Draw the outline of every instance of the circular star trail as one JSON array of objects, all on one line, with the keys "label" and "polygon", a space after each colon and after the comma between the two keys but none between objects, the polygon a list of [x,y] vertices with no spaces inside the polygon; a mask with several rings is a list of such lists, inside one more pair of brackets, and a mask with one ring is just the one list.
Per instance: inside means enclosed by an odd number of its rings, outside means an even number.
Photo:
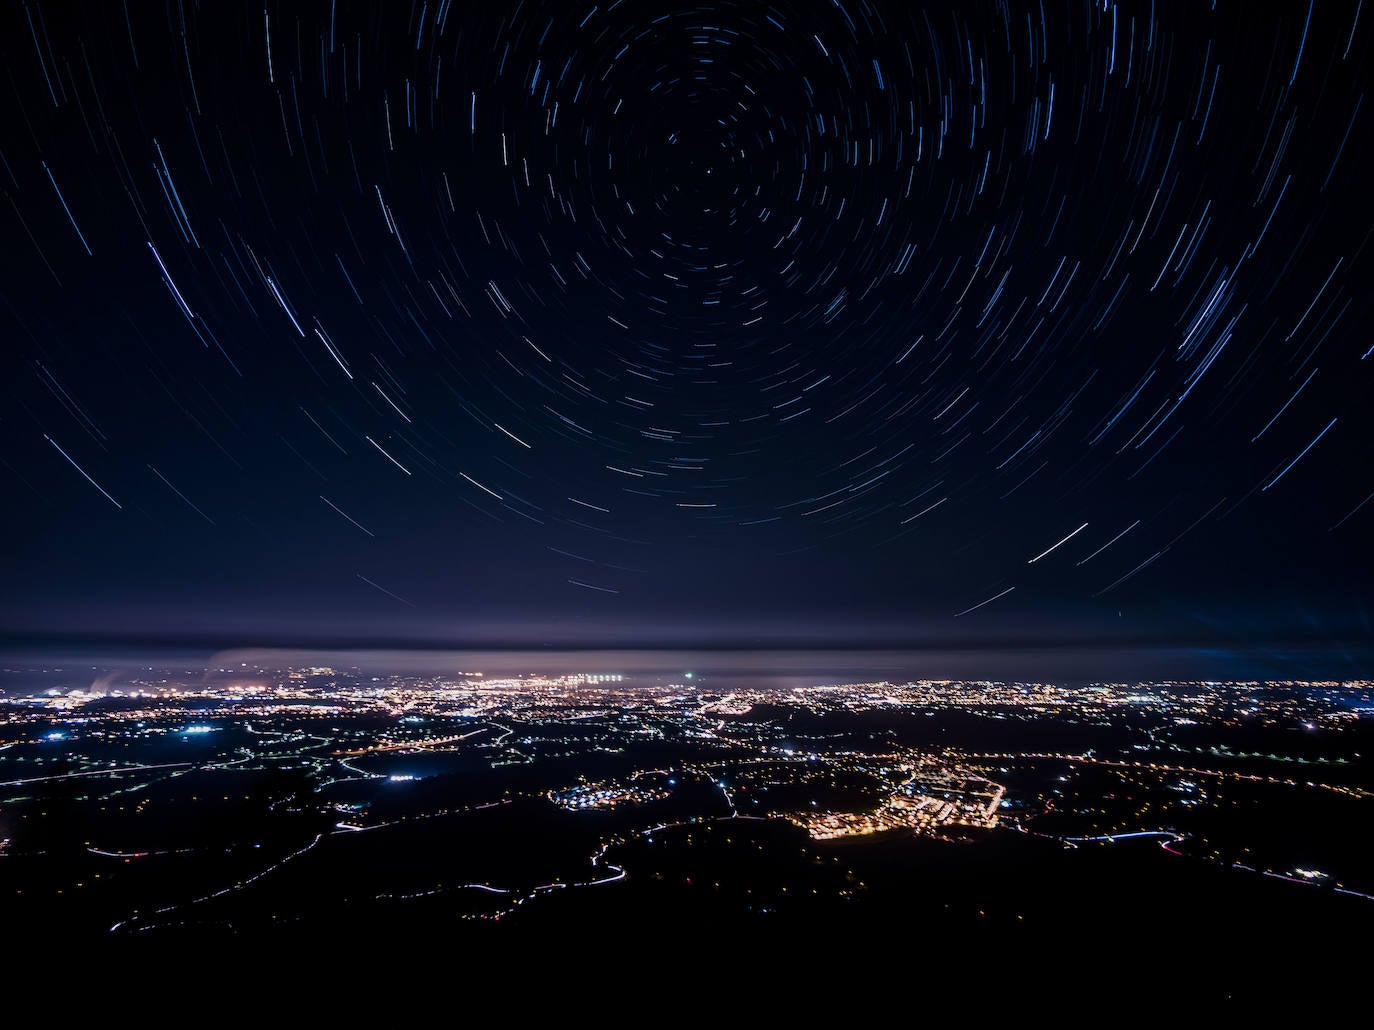
[{"label": "circular star trail", "polygon": [[1374,457],[1370,442],[1368,21],[1361,4],[959,3],[604,3],[196,4],[8,4],[4,18],[5,110],[0,119],[6,373],[3,458],[11,626],[56,629],[194,623],[197,610],[245,631],[286,622],[303,631],[391,618],[455,636],[496,612],[552,637],[582,619],[652,628],[687,613],[726,624],[746,613],[793,618],[810,630],[877,612],[919,636],[1010,618],[1211,620],[1252,605],[1341,608],[1368,588]]}]

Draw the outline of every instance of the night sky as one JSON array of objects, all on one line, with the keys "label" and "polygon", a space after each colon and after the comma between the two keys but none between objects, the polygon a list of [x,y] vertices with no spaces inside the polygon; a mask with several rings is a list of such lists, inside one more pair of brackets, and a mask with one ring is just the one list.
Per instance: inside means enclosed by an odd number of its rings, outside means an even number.
[{"label": "night sky", "polygon": [[5,1],[0,9],[0,500],[0,628],[9,640],[203,637],[229,643],[392,640],[461,643],[958,643],[1341,645],[1370,640],[1374,507],[1370,44],[1374,15],[1358,0],[1290,3],[546,2],[52,3]]}]

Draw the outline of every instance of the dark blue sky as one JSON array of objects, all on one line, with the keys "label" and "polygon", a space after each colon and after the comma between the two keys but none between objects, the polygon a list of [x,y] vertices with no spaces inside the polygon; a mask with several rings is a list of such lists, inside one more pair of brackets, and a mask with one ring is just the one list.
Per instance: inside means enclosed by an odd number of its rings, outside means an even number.
[{"label": "dark blue sky", "polygon": [[1374,446],[1371,442],[1369,23],[1354,4],[844,3],[407,4],[5,5],[2,17],[0,470],[4,550],[0,627],[10,643],[70,640],[655,644],[864,643],[1050,648],[1361,646],[1368,643]]}]

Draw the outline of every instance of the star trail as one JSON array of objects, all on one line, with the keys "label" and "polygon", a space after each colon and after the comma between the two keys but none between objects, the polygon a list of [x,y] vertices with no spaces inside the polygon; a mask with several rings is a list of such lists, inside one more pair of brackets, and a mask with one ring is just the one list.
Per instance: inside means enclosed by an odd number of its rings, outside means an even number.
[{"label": "star trail", "polygon": [[1284,625],[1315,637],[1368,635],[1374,447],[1371,435],[1369,13],[1356,2],[1218,3],[579,2],[205,3],[9,3],[3,9],[0,144],[3,376],[4,626],[14,632],[387,633],[449,639],[754,639],[786,628],[796,638],[978,639],[1029,626],[1057,637],[1233,635],[1256,640]]}]

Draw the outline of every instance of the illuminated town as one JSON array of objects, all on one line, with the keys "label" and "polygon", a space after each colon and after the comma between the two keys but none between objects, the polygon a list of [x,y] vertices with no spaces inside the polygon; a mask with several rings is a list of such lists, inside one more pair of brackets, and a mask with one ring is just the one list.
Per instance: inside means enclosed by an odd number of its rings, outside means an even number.
[{"label": "illuminated town", "polygon": [[[324,666],[276,669],[242,666],[189,675],[154,669],[76,686],[76,672],[8,670],[0,707],[0,886],[16,909],[69,921],[73,934],[110,935],[235,931],[319,919],[341,906],[380,918],[498,921],[538,910],[550,892],[574,888],[592,899],[659,883],[712,892],[742,913],[771,913],[803,895],[860,905],[873,889],[864,850],[922,838],[948,856],[1016,841],[1067,851],[1111,849],[1188,869],[1209,867],[1374,905],[1374,877],[1349,828],[1368,821],[1374,797],[1366,758],[1374,685],[1367,682],[1168,682],[1077,685],[951,681],[875,682],[813,687],[716,686],[710,676],[638,677],[606,672],[498,677],[473,673],[377,676]],[[732,883],[730,865],[744,852],[805,855],[805,863]],[[701,849],[723,848],[731,858],[724,873],[693,873]]]}]

